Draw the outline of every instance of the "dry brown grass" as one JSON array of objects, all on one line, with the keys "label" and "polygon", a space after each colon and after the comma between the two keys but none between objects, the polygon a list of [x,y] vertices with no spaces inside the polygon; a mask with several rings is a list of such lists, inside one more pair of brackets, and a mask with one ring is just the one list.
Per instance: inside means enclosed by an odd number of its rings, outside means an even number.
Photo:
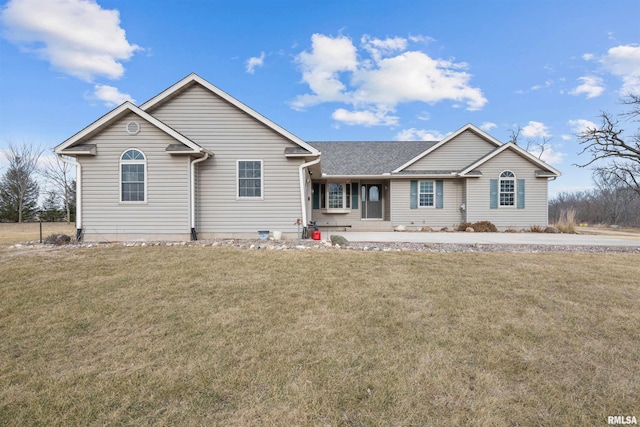
[{"label": "dry brown grass", "polygon": [[566,233],[575,234],[576,232],[576,220],[575,222],[576,214],[576,209],[570,208],[572,209],[562,210],[561,209],[559,221],[554,226],[559,229],[562,233]]},{"label": "dry brown grass", "polygon": [[247,251],[206,247],[116,247],[106,248],[64,248],[39,250],[0,248],[0,425],[400,425],[605,425],[607,415],[637,414],[640,397],[640,329],[639,290],[640,258],[636,255],[478,253],[474,254],[374,253],[335,251]]},{"label": "dry brown grass", "polygon": [[[18,243],[28,241],[39,241],[40,235],[40,223],[37,222],[33,223],[0,223],[0,244]],[[65,222],[43,222],[42,225],[43,240],[51,234],[58,233],[69,235],[73,238],[75,237],[75,224],[68,224]]]}]

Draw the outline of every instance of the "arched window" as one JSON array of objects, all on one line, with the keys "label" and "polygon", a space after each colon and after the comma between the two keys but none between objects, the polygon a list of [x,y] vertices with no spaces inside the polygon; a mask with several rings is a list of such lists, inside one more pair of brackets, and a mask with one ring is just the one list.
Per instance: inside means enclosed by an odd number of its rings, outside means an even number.
[{"label": "arched window", "polygon": [[146,202],[146,158],[140,150],[134,149],[129,149],[123,153],[120,159],[120,198],[121,202]]},{"label": "arched window", "polygon": [[515,184],[516,178],[514,173],[510,170],[506,170],[501,172],[499,180],[499,206],[515,206]]}]

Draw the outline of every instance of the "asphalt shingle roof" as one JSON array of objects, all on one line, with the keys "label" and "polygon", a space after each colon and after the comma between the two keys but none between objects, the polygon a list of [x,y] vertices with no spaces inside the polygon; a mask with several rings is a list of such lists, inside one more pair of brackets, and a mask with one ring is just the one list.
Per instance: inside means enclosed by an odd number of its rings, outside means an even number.
[{"label": "asphalt shingle roof", "polygon": [[379,141],[373,142],[345,141],[337,142],[308,142],[322,153],[322,173],[328,175],[380,175],[391,172],[436,144],[439,141]]}]

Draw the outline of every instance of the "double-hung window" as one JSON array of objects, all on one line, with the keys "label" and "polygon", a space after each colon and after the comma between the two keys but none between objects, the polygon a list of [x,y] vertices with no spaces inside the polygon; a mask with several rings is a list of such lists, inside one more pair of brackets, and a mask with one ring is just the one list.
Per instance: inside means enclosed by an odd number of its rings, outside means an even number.
[{"label": "double-hung window", "polygon": [[512,171],[506,170],[508,171],[504,171],[500,174],[499,185],[499,206],[515,206],[515,175]]},{"label": "double-hung window", "polygon": [[419,207],[433,207],[435,198],[434,195],[434,181],[419,181]]},{"label": "double-hung window", "polygon": [[120,159],[120,202],[146,202],[146,175],[147,177],[146,167],[147,163],[146,158],[140,150],[134,149],[129,149],[123,153]]},{"label": "double-hung window", "polygon": [[255,199],[263,197],[263,165],[262,160],[238,160],[237,165],[237,174],[238,180],[237,184],[238,192],[237,194],[238,198],[253,198]]}]

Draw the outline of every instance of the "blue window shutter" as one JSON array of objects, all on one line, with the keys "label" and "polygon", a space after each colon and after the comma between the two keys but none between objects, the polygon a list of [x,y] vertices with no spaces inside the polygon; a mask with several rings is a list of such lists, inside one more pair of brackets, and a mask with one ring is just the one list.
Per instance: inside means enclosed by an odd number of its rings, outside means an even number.
[{"label": "blue window shutter", "polygon": [[436,206],[434,206],[438,209],[442,209],[443,207],[443,180],[436,180]]},{"label": "blue window shutter", "polygon": [[359,196],[358,192],[359,187],[357,182],[353,182],[351,186],[351,190],[352,204],[351,202],[352,209],[358,209],[358,202]]},{"label": "blue window shutter", "polygon": [[313,183],[312,186],[313,191],[312,202],[312,209],[320,209],[320,184],[318,183]]},{"label": "blue window shutter", "polygon": [[410,183],[410,208],[413,209],[417,209],[418,207],[418,182],[415,180],[411,180]]},{"label": "blue window shutter", "polygon": [[491,179],[490,182],[490,208],[493,209],[497,209],[498,207],[498,179]]},{"label": "blue window shutter", "polygon": [[524,209],[525,207],[525,180],[523,179],[518,179],[517,182],[517,208],[520,209]]}]

